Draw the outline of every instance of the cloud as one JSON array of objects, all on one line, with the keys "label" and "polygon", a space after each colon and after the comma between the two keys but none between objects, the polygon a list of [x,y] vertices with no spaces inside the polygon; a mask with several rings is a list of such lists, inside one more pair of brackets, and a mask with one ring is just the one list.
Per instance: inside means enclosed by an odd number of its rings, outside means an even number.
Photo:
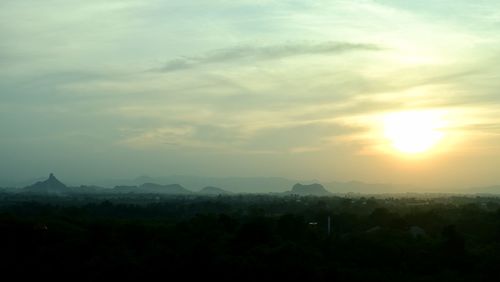
[{"label": "cloud", "polygon": [[462,129],[470,131],[472,131],[484,133],[495,135],[500,135],[500,123],[474,123],[476,124],[472,124],[462,127]]},{"label": "cloud", "polygon": [[354,133],[358,133],[364,129],[358,127],[345,125],[329,121],[305,121],[286,124],[278,126],[268,127],[263,128],[255,132],[244,146],[245,148],[256,149],[262,149],[271,150],[279,152],[302,152],[320,150],[330,145],[333,139],[337,137],[350,135]]},{"label": "cloud", "polygon": [[120,141],[119,143],[138,148],[145,147],[162,144],[163,145],[179,145],[187,138],[192,134],[192,127],[184,126],[179,126],[175,127],[163,127],[145,130],[142,130],[142,132],[135,132],[138,130],[121,130],[125,133],[133,136]]},{"label": "cloud", "polygon": [[278,59],[304,55],[325,55],[336,54],[355,51],[378,51],[383,49],[380,46],[372,44],[360,43],[336,42],[325,42],[321,43],[299,43],[258,47],[252,46],[241,46],[211,51],[201,56],[179,58],[168,61],[164,66],[157,70],[161,72],[171,72],[194,68],[204,65],[246,60],[259,61]]},{"label": "cloud", "polygon": [[274,124],[257,127],[245,126],[220,126],[211,124],[183,125],[175,124],[175,122],[166,123],[158,128],[142,129],[127,129],[122,132],[127,136],[117,143],[134,148],[153,148],[158,149],[163,148],[169,150],[193,150],[197,149],[206,150],[222,153],[304,153],[322,150],[332,145],[335,138],[343,138],[352,134],[362,132],[364,128],[328,121],[298,121],[279,124]]}]

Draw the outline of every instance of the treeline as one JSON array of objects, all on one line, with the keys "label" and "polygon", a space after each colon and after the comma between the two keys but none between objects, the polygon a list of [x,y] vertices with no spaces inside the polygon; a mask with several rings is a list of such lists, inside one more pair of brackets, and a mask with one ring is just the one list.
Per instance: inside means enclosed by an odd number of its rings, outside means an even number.
[{"label": "treeline", "polygon": [[4,277],[31,278],[82,281],[145,281],[154,277],[163,281],[178,279],[188,280],[247,281],[269,280],[288,281],[490,281],[498,276],[496,267],[500,264],[500,211],[498,198],[447,197],[431,199],[391,199],[324,197],[223,196],[219,197],[171,197],[159,198],[153,195],[133,196],[107,199],[79,198],[10,198],[6,195],[0,202],[0,231],[1,269]]}]

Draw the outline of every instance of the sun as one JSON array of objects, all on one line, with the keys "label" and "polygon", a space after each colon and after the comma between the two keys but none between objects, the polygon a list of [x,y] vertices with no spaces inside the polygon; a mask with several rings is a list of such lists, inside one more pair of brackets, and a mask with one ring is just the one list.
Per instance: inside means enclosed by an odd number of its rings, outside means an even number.
[{"label": "sun", "polygon": [[405,111],[386,115],[383,120],[383,130],[384,136],[390,143],[393,148],[397,151],[404,154],[413,155],[425,153],[432,149],[443,139],[444,135],[443,131],[441,130],[444,125],[441,113],[433,111]]}]

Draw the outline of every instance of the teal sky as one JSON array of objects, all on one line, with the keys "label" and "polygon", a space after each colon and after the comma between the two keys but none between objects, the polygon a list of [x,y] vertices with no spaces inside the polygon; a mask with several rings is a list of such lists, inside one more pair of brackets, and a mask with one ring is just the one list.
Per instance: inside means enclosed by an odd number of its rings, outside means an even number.
[{"label": "teal sky", "polygon": [[[184,174],[214,176],[279,176],[301,179],[405,183],[424,186],[453,187],[500,184],[500,146],[500,2],[459,0],[427,1],[374,0],[370,1],[245,1],[125,0],[121,1],[1,0],[0,8],[0,181],[31,178],[54,172],[62,178],[83,182],[106,177],[114,178],[156,175]],[[383,134],[384,117],[398,112],[434,113],[439,117],[438,131],[444,136],[430,151],[416,157],[395,152]]]}]

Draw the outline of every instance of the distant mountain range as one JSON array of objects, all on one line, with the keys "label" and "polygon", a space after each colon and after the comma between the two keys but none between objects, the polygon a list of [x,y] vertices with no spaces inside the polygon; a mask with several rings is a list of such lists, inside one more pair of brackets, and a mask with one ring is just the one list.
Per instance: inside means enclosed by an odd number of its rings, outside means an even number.
[{"label": "distant mountain range", "polygon": [[189,190],[178,184],[171,184],[165,185],[148,182],[140,185],[128,185],[130,186],[119,185],[112,188],[106,188],[98,186],[90,186],[68,187],[60,181],[51,173],[47,179],[43,181],[39,181],[33,184],[20,189],[9,189],[10,192],[22,192],[38,194],[60,195],[79,194],[110,193],[120,193],[151,194],[180,195],[190,195],[194,194],[209,195],[227,195],[232,193],[220,188],[212,186],[208,186],[197,192]]},{"label": "distant mountain range", "polygon": [[[168,177],[155,177],[141,176],[131,181],[136,184],[147,182],[164,183],[178,183],[190,190],[196,190],[207,185],[210,186],[220,187],[228,191],[235,193],[280,193],[288,191],[297,183],[310,184],[318,183],[318,180],[301,180],[273,177],[240,177],[222,178],[191,176],[185,176],[176,175]],[[321,183],[327,192],[336,193],[362,193],[366,194],[381,193],[412,192],[418,192],[422,190],[417,187],[409,185],[400,185],[372,183],[367,183],[358,181],[342,182],[335,181]]]},{"label": "distant mountain range", "polygon": [[[122,193],[151,194],[174,195],[228,195],[233,193],[221,188],[213,186],[206,186],[197,192],[189,190],[178,184],[167,184],[165,185],[149,182],[144,183],[140,185],[127,185],[129,186],[120,185],[110,189],[97,186],[91,186],[69,187],[64,184],[60,181],[51,173],[47,179],[43,181],[39,181],[20,190],[19,192],[23,192],[40,194],[59,195],[86,193]],[[316,196],[322,196],[333,195],[321,185],[317,183],[309,184],[303,184],[297,183],[292,186],[291,190],[280,193],[286,195],[292,195],[307,196],[311,195]]]},{"label": "distant mountain range", "polygon": [[[311,184],[319,182],[316,180],[300,180],[275,177],[234,177],[224,178],[178,175],[174,175],[166,177],[159,177],[141,176],[134,179],[112,180],[98,181],[99,185],[110,187],[118,185],[139,185],[146,182],[168,184],[173,183],[177,183],[190,190],[194,191],[198,190],[202,187],[209,186],[219,187],[227,191],[235,193],[280,193],[289,191],[291,187],[297,183]],[[366,183],[357,181],[349,182],[327,182],[322,184],[326,190],[332,193],[350,193],[348,192],[372,194],[373,193],[416,192],[420,191],[417,187],[408,185],[376,184]]]},{"label": "distant mountain range", "polygon": [[142,176],[132,180],[131,182],[136,185],[142,183],[148,182],[169,184],[167,183],[178,183],[189,190],[196,191],[203,187],[218,187],[226,191],[229,191],[235,193],[258,193],[281,192],[289,190],[292,185],[298,181],[294,180],[290,180],[285,178],[273,177],[238,177],[222,178],[208,177],[192,176],[174,175],[167,177],[154,177]]},{"label": "distant mountain range", "polygon": [[[447,192],[481,194],[500,194],[500,186],[480,187],[456,190],[439,191],[425,190],[415,186],[407,185],[377,184],[356,181],[344,182],[329,182],[320,184],[323,191],[315,186],[316,180],[302,181],[276,177],[239,177],[223,178],[192,176],[175,175],[167,177],[156,177],[142,176],[134,179],[95,181],[95,185],[67,186],[58,180],[52,173],[47,180],[38,181],[34,184],[26,185],[22,191],[29,192],[39,192],[56,194],[73,193],[149,193],[172,194],[185,194],[226,195],[232,193],[292,193],[300,195],[302,186],[313,185],[311,189],[317,191],[310,194],[324,194],[328,193],[339,194],[353,193],[366,194],[417,193]],[[14,188],[4,188],[3,191],[21,191]],[[294,189],[296,183],[304,183],[299,185]]]}]

